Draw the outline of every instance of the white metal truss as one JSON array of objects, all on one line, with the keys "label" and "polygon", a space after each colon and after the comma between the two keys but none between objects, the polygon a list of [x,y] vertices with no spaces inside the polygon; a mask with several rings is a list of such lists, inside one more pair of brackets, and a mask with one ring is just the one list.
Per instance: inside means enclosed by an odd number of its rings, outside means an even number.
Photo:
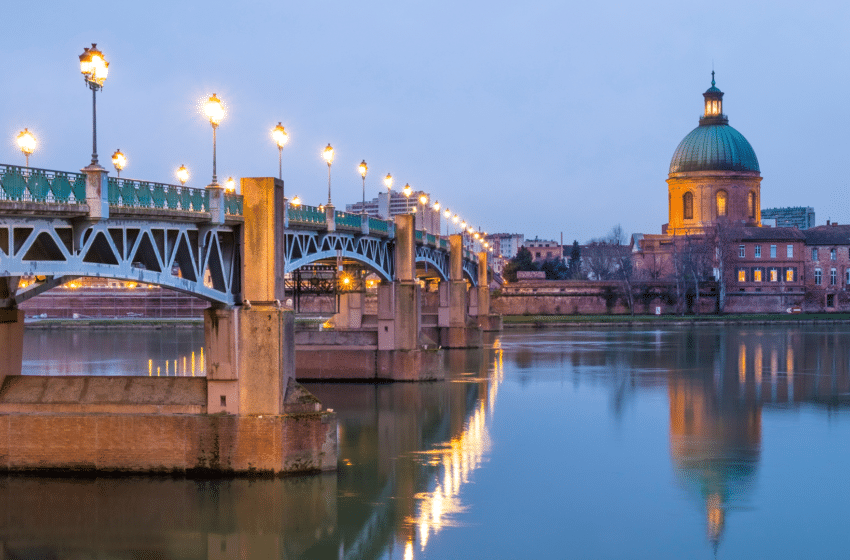
[{"label": "white metal truss", "polygon": [[137,219],[112,219],[94,223],[56,218],[5,217],[0,224],[0,277],[15,278],[34,275],[36,283],[22,289],[14,281],[5,305],[20,303],[50,288],[77,277],[99,277],[159,285],[196,296],[208,301],[232,305],[240,292],[240,262],[238,232],[228,225],[219,226],[167,220]]},{"label": "white metal truss", "polygon": [[[368,267],[386,281],[393,281],[395,266],[394,257],[394,240],[381,237],[366,236],[353,233],[300,230],[291,230],[286,232],[286,263],[285,272],[290,273],[306,265],[322,261],[334,261],[337,257],[356,261]],[[415,262],[425,263],[434,268],[442,279],[448,279],[449,263],[449,253],[443,249],[432,247],[428,245],[416,245]],[[477,264],[466,260],[462,269],[473,285],[477,285]]]}]

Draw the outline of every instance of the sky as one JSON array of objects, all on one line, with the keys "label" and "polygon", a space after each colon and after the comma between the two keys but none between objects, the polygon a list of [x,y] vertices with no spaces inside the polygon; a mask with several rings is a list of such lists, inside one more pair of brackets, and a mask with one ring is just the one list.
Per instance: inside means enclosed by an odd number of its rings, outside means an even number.
[{"label": "sky", "polygon": [[616,223],[629,233],[658,233],[667,219],[667,172],[676,146],[697,124],[713,66],[730,123],[752,143],[762,171],[761,207],[813,206],[819,225],[828,219],[850,224],[846,167],[850,114],[842,100],[850,89],[850,4],[843,2],[730,1],[700,2],[412,1],[365,0],[358,2],[172,1],[67,3],[53,0],[5,5],[0,64],[4,87],[0,115],[0,163],[22,164],[24,160],[13,139],[26,126],[39,141],[31,166],[72,172],[88,165],[91,155],[91,95],[79,71],[78,54],[95,41],[111,65],[108,81],[98,95],[98,148],[101,164],[111,169],[110,156],[118,148],[129,158],[124,177],[175,183],[174,172],[181,164],[190,169],[192,186],[204,187],[212,176],[212,130],[196,107],[214,92],[227,104],[227,115],[218,130],[218,177],[277,176],[279,158],[270,131],[280,121],[291,138],[282,155],[286,196],[299,195],[306,204],[317,205],[327,198],[327,167],[319,154],[329,142],[337,151],[332,170],[333,201],[338,208],[361,199],[360,160],[368,162],[367,200],[376,196],[388,171],[399,189],[409,182],[483,231],[518,233],[534,238],[584,242],[607,234]]}]

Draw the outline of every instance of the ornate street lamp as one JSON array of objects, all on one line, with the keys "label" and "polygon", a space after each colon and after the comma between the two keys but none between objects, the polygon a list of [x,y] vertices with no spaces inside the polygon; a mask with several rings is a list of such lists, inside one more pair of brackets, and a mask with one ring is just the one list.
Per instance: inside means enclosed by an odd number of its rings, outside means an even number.
[{"label": "ornate street lamp", "polygon": [[233,177],[229,177],[225,182],[225,191],[229,193],[235,193],[236,188],[235,183],[235,179],[234,181]]},{"label": "ornate street lamp", "polygon": [[449,234],[449,224],[450,220],[451,212],[449,208],[444,209],[444,216],[446,219],[446,235],[448,238]]},{"label": "ornate street lamp", "polygon": [[421,204],[422,208],[421,212],[422,218],[421,217],[422,227],[423,231],[427,231],[426,222],[426,206],[428,202],[428,197],[423,194],[419,198],[419,203]]},{"label": "ornate street lamp", "polygon": [[409,201],[410,197],[413,192],[413,190],[408,183],[407,183],[402,191],[402,192],[406,198],[406,210],[409,214],[410,212]]},{"label": "ornate street lamp", "polygon": [[217,144],[216,131],[225,114],[221,100],[214,94],[204,103],[204,112],[209,120],[213,130],[213,170],[211,186],[218,186],[216,171],[216,146]]},{"label": "ornate street lamp", "polygon": [[185,185],[189,178],[189,173],[187,168],[183,164],[176,170],[176,175],[182,186],[186,186]]},{"label": "ornate street lamp", "polygon": [[326,148],[323,150],[322,155],[323,159],[327,162],[328,168],[328,205],[332,205],[331,198],[331,167],[334,157],[334,150],[329,143]]},{"label": "ornate street lamp", "polygon": [[383,180],[385,185],[388,190],[388,192],[392,190],[393,178],[389,172]]},{"label": "ornate street lamp", "polygon": [[282,182],[282,150],[284,146],[288,140],[288,135],[280,121],[277,126],[272,130],[272,134],[273,138],[279,149],[279,178]]},{"label": "ornate street lamp", "polygon": [[118,149],[112,156],[112,163],[116,169],[118,178],[120,178],[120,173],[127,164],[127,159],[125,155]]},{"label": "ornate street lamp", "polygon": [[292,199],[291,204],[292,206],[297,207],[301,204],[301,200],[299,196],[297,195]]},{"label": "ornate street lamp", "polygon": [[99,167],[97,152],[96,121],[96,91],[102,88],[105,81],[108,75],[108,68],[109,64],[105,59],[102,52],[97,49],[94,42],[90,48],[85,48],[83,53],[79,56],[81,72],[84,76],[85,82],[92,91],[93,99],[93,149],[91,165]]},{"label": "ornate street lamp", "polygon": [[26,160],[26,167],[29,168],[29,156],[35,151],[36,145],[36,140],[33,134],[26,128],[17,135],[17,143],[22,152],[25,156]]},{"label": "ornate street lamp", "polygon": [[362,178],[363,191],[362,198],[362,214],[366,214],[365,203],[365,179],[368,169],[366,162],[362,160],[358,167],[358,169]]}]

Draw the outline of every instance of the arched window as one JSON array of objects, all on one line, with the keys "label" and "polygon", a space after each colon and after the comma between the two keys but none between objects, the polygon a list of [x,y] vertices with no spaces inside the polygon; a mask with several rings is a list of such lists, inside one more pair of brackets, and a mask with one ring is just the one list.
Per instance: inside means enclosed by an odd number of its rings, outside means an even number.
[{"label": "arched window", "polygon": [[725,190],[721,190],[716,193],[716,197],[717,217],[725,217],[727,214],[727,194]]},{"label": "arched window", "polygon": [[749,216],[752,220],[756,218],[756,196],[754,192],[750,191],[748,195],[748,208]]},{"label": "arched window", "polygon": [[693,192],[685,192],[683,196],[683,215],[684,219],[693,219]]}]

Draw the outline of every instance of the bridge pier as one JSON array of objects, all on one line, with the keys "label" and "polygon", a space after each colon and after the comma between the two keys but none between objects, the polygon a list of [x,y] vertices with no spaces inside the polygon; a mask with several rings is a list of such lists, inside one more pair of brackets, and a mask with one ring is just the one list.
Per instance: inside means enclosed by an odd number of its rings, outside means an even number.
[{"label": "bridge pier", "polygon": [[0,346],[3,350],[3,356],[0,360],[0,388],[7,376],[16,376],[21,374],[22,364],[24,326],[24,310],[15,309],[0,309]]},{"label": "bridge pier", "polygon": [[482,332],[502,331],[502,320],[501,315],[491,313],[490,306],[490,294],[488,272],[488,253],[483,251],[478,253],[479,264],[478,269],[478,286],[471,294],[470,315],[476,317],[478,326]]},{"label": "bridge pier", "polygon": [[[449,237],[450,249],[450,280],[440,285],[440,307],[438,317],[438,324],[440,328],[440,343],[443,348],[469,348],[482,346],[481,330],[476,322],[470,318],[467,283],[463,276],[463,254],[462,235],[455,234]],[[485,262],[485,277],[486,275],[486,260]]]}]

